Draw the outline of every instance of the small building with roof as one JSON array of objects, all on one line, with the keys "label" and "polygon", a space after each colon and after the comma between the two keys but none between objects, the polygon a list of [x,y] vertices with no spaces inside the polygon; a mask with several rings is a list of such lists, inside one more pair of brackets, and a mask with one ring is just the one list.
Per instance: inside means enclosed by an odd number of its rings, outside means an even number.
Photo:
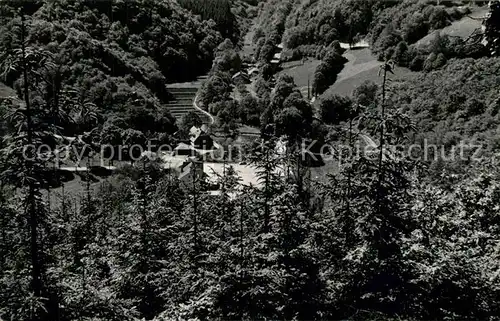
[{"label": "small building with roof", "polygon": [[260,72],[259,68],[255,67],[251,67],[253,68],[248,69],[247,74],[248,72],[249,77],[253,77],[259,74]]},{"label": "small building with roof", "polygon": [[203,178],[207,175],[204,172],[204,160],[206,155],[222,147],[212,138],[208,132],[208,128],[205,124],[200,127],[196,126],[191,127],[189,131],[189,139],[184,141],[179,142],[177,146],[171,151],[159,151],[158,153],[146,152],[142,156],[159,159],[163,169],[179,179],[187,187],[191,186],[194,179]]},{"label": "small building with roof", "polygon": [[221,148],[210,135],[208,132],[208,129],[206,125],[199,127],[193,126],[190,130],[190,145],[196,150],[200,153],[208,152]]},{"label": "small building with roof", "polygon": [[237,84],[238,83],[242,83],[247,84],[251,82],[249,76],[243,71],[239,71],[232,76],[232,79],[233,83]]}]

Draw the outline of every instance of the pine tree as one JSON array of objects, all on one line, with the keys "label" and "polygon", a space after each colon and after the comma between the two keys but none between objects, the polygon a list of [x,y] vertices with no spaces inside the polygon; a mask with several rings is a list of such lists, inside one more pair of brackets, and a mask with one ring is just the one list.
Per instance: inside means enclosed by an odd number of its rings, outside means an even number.
[{"label": "pine tree", "polygon": [[253,152],[250,156],[250,161],[255,170],[261,184],[263,185],[261,195],[262,199],[259,210],[263,210],[263,219],[262,230],[264,233],[270,231],[270,218],[273,205],[274,194],[283,188],[280,177],[283,173],[284,167],[283,157],[276,152],[276,144],[277,142],[275,138],[272,138],[267,140],[262,140],[260,144]]},{"label": "pine tree", "polygon": [[484,21],[485,27],[485,32],[484,36],[491,54],[494,56],[500,55],[500,1],[492,1],[488,18]]},{"label": "pine tree", "polygon": [[32,294],[34,300],[30,315],[25,318],[32,320],[40,320],[48,316],[52,311],[47,310],[50,304],[44,301],[48,294],[48,288],[43,282],[46,267],[43,247],[41,243],[43,238],[42,230],[48,226],[45,206],[40,189],[47,183],[43,175],[46,170],[46,162],[43,155],[35,153],[46,137],[46,130],[42,121],[48,113],[37,100],[33,103],[32,99],[38,89],[37,85],[41,76],[38,72],[39,66],[51,66],[50,56],[47,52],[28,46],[25,14],[22,7],[20,13],[19,37],[20,39],[19,48],[15,50],[12,55],[6,57],[4,69],[13,70],[22,73],[22,84],[23,104],[10,115],[10,120],[15,124],[16,132],[12,135],[7,137],[7,146],[2,151],[6,157],[5,169],[2,174],[2,180],[13,184],[22,190],[24,198],[23,203],[27,227],[29,231],[26,244],[29,248],[30,258],[26,265],[31,266],[31,278],[29,290]]},{"label": "pine tree", "polygon": [[[335,299],[340,308],[344,304],[352,304],[349,308],[345,307],[343,313],[356,312],[364,309],[370,314],[378,311],[388,315],[403,313],[400,302],[404,299],[403,287],[405,280],[405,269],[401,262],[401,240],[411,222],[408,215],[410,200],[408,193],[410,182],[409,174],[412,164],[401,151],[391,147],[398,146],[405,140],[405,134],[412,129],[410,120],[397,108],[388,108],[387,93],[389,80],[387,76],[392,70],[392,64],[386,63],[382,66],[383,75],[381,96],[377,103],[380,109],[366,109],[358,119],[357,133],[353,132],[352,119],[349,121],[348,140],[351,147],[355,136],[358,143],[363,140],[368,147],[364,153],[352,153],[338,178],[332,181],[333,186],[337,185],[332,196],[335,211],[342,224],[340,229],[335,228],[342,237],[341,246],[331,254],[344,259],[344,264],[337,266],[338,270],[330,270],[336,275],[331,277],[345,279],[345,286],[342,290],[343,294]],[[367,132],[371,128],[378,136],[379,144],[375,143],[369,138]],[[363,281],[351,282],[350,279]]]}]

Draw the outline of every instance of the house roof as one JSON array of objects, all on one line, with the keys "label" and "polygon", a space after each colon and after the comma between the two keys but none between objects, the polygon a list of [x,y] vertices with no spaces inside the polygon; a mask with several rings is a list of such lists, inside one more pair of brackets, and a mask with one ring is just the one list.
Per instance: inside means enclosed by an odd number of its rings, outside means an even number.
[{"label": "house roof", "polygon": [[247,78],[248,78],[248,75],[247,74],[240,71],[241,72],[238,72],[232,76],[232,79],[234,79],[240,76],[240,77]]},{"label": "house roof", "polygon": [[251,74],[255,72],[259,72],[259,69],[257,67],[253,67],[248,70],[248,74]]},{"label": "house roof", "polygon": [[175,151],[182,150],[193,150],[194,148],[192,146],[182,142],[180,143],[179,143],[177,147],[174,149]]},{"label": "house roof", "polygon": [[162,162],[162,167],[165,169],[169,169],[173,170],[180,171],[184,163],[189,160],[189,158],[185,156],[174,156],[170,154],[164,153],[166,154],[161,155],[160,158]]},{"label": "house roof", "polygon": [[181,167],[181,174],[179,175],[179,179],[181,179],[181,180],[190,173],[191,173],[193,163],[192,162],[188,162],[182,169]]},{"label": "house roof", "polygon": [[279,53],[275,53],[273,57],[273,59],[281,59],[281,54],[282,56],[281,52],[277,52]]},{"label": "house roof", "polygon": [[275,59],[274,59],[270,61],[270,63],[274,64],[278,64],[281,62],[279,60]]},{"label": "house roof", "polygon": [[197,137],[203,132],[202,128],[194,126],[193,125],[190,129],[189,134],[191,136]]}]

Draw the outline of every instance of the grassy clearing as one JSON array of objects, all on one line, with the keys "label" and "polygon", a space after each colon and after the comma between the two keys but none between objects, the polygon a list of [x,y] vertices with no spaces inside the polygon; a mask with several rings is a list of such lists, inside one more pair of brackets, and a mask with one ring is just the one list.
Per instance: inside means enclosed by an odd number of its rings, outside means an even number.
[{"label": "grassy clearing", "polygon": [[349,61],[353,65],[365,64],[366,63],[372,62],[377,59],[376,58],[372,53],[369,48],[363,48],[359,49],[355,49],[349,50],[344,53],[344,55]]},{"label": "grassy clearing", "polygon": [[[326,94],[334,93],[339,95],[350,96],[354,90],[356,88],[364,82],[367,81],[372,81],[378,84],[381,82],[381,78],[379,75],[379,67],[377,66],[372,68],[358,73],[350,77],[344,78],[338,81],[328,89],[325,93]],[[413,77],[419,73],[413,72],[406,68],[396,67],[394,75],[390,74],[388,78],[393,80],[404,79],[409,77]]]},{"label": "grassy clearing", "polygon": [[7,86],[1,82],[0,83],[0,98],[13,97],[17,97],[15,90]]},{"label": "grassy clearing", "polygon": [[[378,84],[381,80],[379,76],[379,70],[381,62],[377,61],[376,57],[372,55],[369,49],[363,49],[359,50],[349,50],[343,55],[349,60],[345,65],[343,69],[339,74],[337,80],[325,93],[326,95],[331,93],[350,96],[354,89],[366,81],[372,81]],[[413,72],[406,68],[396,67],[393,75],[388,76],[391,79],[403,79],[414,76],[419,73]]]},{"label": "grassy clearing", "polygon": [[309,58],[303,65],[300,61],[293,61],[285,63],[281,66],[283,70],[279,72],[279,75],[286,74],[292,77],[297,87],[307,87],[308,83],[308,76],[309,80],[311,86],[313,81],[315,71],[317,67],[321,62],[320,60],[314,59]]},{"label": "grassy clearing", "polygon": [[[373,56],[368,48],[347,50],[344,55],[348,60],[343,69],[339,74],[336,83],[327,91],[332,91],[339,94],[346,95],[350,95],[356,86],[359,86],[363,81],[368,80],[378,81],[378,69],[381,63],[377,61],[375,56]],[[309,78],[309,85],[312,86],[315,70],[322,61],[314,59],[306,61],[302,66],[301,61],[292,61],[283,64],[281,74],[286,74],[292,77],[299,88],[303,96],[307,97],[308,76]]]},{"label": "grassy clearing", "polygon": [[[442,35],[446,35],[460,37],[464,39],[468,38],[476,29],[480,29],[482,24],[481,21],[475,20],[468,17],[464,17],[457,21],[452,22],[452,24],[444,28],[431,33],[418,41],[417,44],[419,46],[424,46],[429,44],[431,40],[435,37],[435,33],[439,31]],[[485,7],[474,8],[470,15],[471,17],[478,18],[482,18],[488,13],[489,9]]]},{"label": "grassy clearing", "polygon": [[348,60],[341,72],[338,75],[336,82],[340,82],[346,79],[352,78],[361,73],[372,69],[376,69],[380,66],[381,62],[377,61],[375,57],[371,53],[369,49],[363,49],[359,50],[353,50],[347,51],[344,55]]}]

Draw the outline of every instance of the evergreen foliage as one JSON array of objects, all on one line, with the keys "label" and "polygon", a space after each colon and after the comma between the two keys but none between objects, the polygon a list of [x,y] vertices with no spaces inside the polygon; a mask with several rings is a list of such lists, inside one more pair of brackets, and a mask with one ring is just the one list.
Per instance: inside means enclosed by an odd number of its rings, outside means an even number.
[{"label": "evergreen foliage", "polygon": [[[500,110],[498,58],[453,58],[446,62],[446,38],[433,42],[434,57],[421,62],[425,72],[399,82],[391,79],[396,64],[384,61],[377,82],[368,82],[355,89],[352,98],[325,96],[318,103],[320,119],[314,117],[315,109],[302,96],[291,77],[282,74],[274,87],[261,77],[257,84],[257,98],[245,96],[240,103],[230,100],[231,74],[241,62],[234,46],[213,30],[210,22],[202,23],[172,2],[53,2],[2,3],[1,71],[14,86],[17,96],[0,100],[0,287],[0,320],[64,321],[77,320],[206,320],[229,319],[329,320],[334,319],[384,320],[499,320],[500,175],[494,156],[499,146],[496,137]],[[201,96],[204,106],[215,111],[227,138],[233,134],[239,121],[255,123],[261,113],[262,138],[249,145],[247,161],[256,171],[260,185],[244,185],[224,153],[222,161],[223,171],[212,184],[219,187],[218,193],[209,193],[206,177],[194,170],[180,180],[156,162],[145,157],[93,185],[90,165],[81,175],[82,191],[69,193],[54,169],[54,153],[35,151],[44,144],[55,146],[55,138],[70,132],[94,146],[144,143],[147,139],[176,132],[172,117],[161,110],[161,89],[151,90],[143,81],[150,76],[163,84],[169,62],[159,58],[164,53],[182,56],[172,37],[188,38],[192,31],[202,41],[222,43],[215,54],[214,68]],[[394,146],[408,147],[428,139],[440,146],[452,147],[462,138],[471,138],[484,146],[482,161],[422,162]],[[337,147],[339,170],[329,172],[325,181],[314,180],[300,145],[304,139],[326,141]],[[146,61],[156,61],[159,73],[144,70],[142,81],[131,69],[114,71],[101,48],[121,48],[133,45]],[[395,47],[394,58],[398,64],[407,63],[411,33],[402,38],[381,40],[377,43]],[[285,1],[271,14],[277,25],[269,39],[283,32],[283,22],[295,1]],[[189,56],[176,61],[205,64],[214,45],[203,55],[185,38]],[[422,13],[429,28],[442,27],[444,13],[436,8]],[[195,114],[187,114],[178,126],[181,134],[201,122]],[[363,30],[367,17],[353,16],[349,24]],[[371,4],[393,10],[422,5]],[[300,7],[316,7],[326,1],[302,1]],[[123,26],[108,26],[111,12]],[[119,61],[141,64],[126,54]],[[261,6],[263,10],[279,4],[272,0]],[[367,4],[346,2],[361,10]],[[386,37],[399,31],[384,28]],[[51,188],[55,179],[60,189]]]}]

